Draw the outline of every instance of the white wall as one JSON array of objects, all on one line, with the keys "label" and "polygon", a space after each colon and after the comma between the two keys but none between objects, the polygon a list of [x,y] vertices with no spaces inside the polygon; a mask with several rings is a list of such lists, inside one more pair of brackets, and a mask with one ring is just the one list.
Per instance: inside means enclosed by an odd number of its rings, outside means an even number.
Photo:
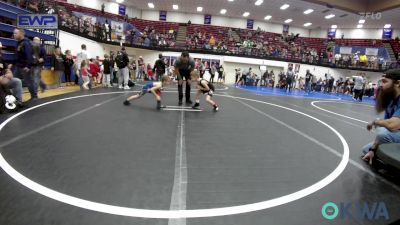
[{"label": "white wall", "polygon": [[72,55],[75,55],[80,52],[82,43],[83,44],[85,44],[89,53],[90,57],[100,56],[102,59],[106,51],[103,44],[87,39],[83,38],[79,36],[62,31],[60,31],[59,37],[61,50],[64,52],[66,50],[71,50]]},{"label": "white wall", "polygon": [[395,29],[393,32],[393,38],[399,37],[400,39],[400,29]]},{"label": "white wall", "polygon": [[[343,32],[346,38],[355,38],[378,39],[382,39],[382,29],[338,29],[336,33],[336,38],[340,38]],[[68,3],[80,5],[82,6],[99,10],[101,9],[101,4],[105,3],[105,11],[111,13],[118,14],[118,4],[112,0],[111,2],[104,0],[67,0]],[[167,11],[167,21],[170,22],[185,23],[190,19],[193,24],[204,24],[204,15],[200,14],[184,13],[181,12]],[[247,19],[233,18],[212,15],[211,25],[246,29],[247,24]],[[157,21],[159,20],[159,11],[141,10],[131,6],[127,6],[126,12],[129,17],[135,17],[148,20]],[[315,29],[311,30],[297,27],[290,26],[289,32],[295,34],[299,33],[301,37],[308,37],[327,38],[327,29]],[[266,31],[276,33],[282,33],[283,25],[261,21],[254,21],[254,30],[258,27]],[[393,38],[400,36],[400,29],[394,29]]]},{"label": "white wall", "polygon": [[327,31],[329,30],[325,29],[314,29],[310,31],[310,37],[321,38],[327,38]]},{"label": "white wall", "polygon": [[[224,69],[228,72],[233,74],[226,75],[232,77],[233,79],[227,80],[227,83],[233,83],[234,79],[234,71],[235,68],[239,67],[243,69],[241,66],[243,64],[249,65],[253,65],[253,71],[259,75],[262,73],[258,69],[258,65],[266,65],[269,71],[273,68],[275,76],[282,70],[286,72],[288,68],[289,62],[266,60],[247,58],[228,56],[223,57],[225,64],[233,65],[237,65],[230,70]],[[318,78],[324,78],[325,73],[329,74],[336,79],[349,77],[357,75],[360,73],[366,73],[366,77],[374,82],[381,78],[382,73],[368,72],[352,70],[339,69],[317,66],[305,64],[300,64],[299,76],[304,77],[308,69],[309,71]],[[278,77],[276,76],[276,80],[275,82],[278,82]],[[245,69],[248,70],[248,68]]]},{"label": "white wall", "polygon": [[[101,0],[67,0],[68,3],[75,4],[85,7],[94,9],[99,10],[101,10],[101,6],[103,2],[105,6],[105,12],[113,13],[114,14],[118,14],[119,7],[118,3]],[[135,17],[140,18],[142,17],[141,12],[142,11],[133,7],[128,7],[127,5],[126,10],[126,14],[130,17]]]},{"label": "white wall", "polygon": [[[261,65],[267,65],[269,71],[272,67],[275,71],[276,76],[280,70],[288,71],[288,62],[266,60],[249,58],[230,56],[206,55],[193,53],[190,57],[197,58],[218,59],[225,68],[226,74],[226,82],[229,84],[233,83],[235,76],[234,69],[239,67],[248,70],[249,65],[253,65],[253,71],[260,75],[262,73],[257,69]],[[106,45],[68,33],[60,30],[60,46],[63,52],[69,48],[74,56],[80,51],[80,45],[85,44],[91,57],[99,56],[103,59],[104,54],[113,51],[115,52],[121,49],[119,46],[110,45]],[[310,65],[302,64],[301,63],[299,75],[304,77],[307,69],[309,69],[318,78],[322,77],[323,79],[325,73],[330,73],[336,80],[340,77],[349,77],[360,74],[360,71],[330,68]],[[160,52],[156,51],[131,48],[126,48],[129,56],[136,60],[139,56],[143,56],[145,63],[153,64],[156,60]],[[369,79],[375,82],[381,77],[382,73],[365,72],[368,79]],[[179,56],[180,52],[163,52],[163,55],[168,56]]]},{"label": "white wall", "polygon": [[[169,11],[167,13],[167,22],[186,23],[190,19],[193,24],[204,24],[204,15],[198,14],[184,13]],[[211,21],[211,25],[238,28],[247,29],[247,19],[235,18],[226,17],[220,16],[214,16],[213,14]],[[254,21],[254,29],[258,29],[256,28],[259,27],[263,30],[270,32],[278,33],[282,33],[283,28],[283,24],[278,24],[270,23],[262,21]],[[148,20],[159,21],[159,11],[142,10],[142,19]],[[309,30],[302,28],[290,27],[289,32],[294,33],[298,33],[304,37],[309,37]]]},{"label": "white wall", "polygon": [[[344,34],[344,38],[355,39],[382,39],[382,35],[383,29],[337,29],[336,34],[336,38],[341,38],[341,35]],[[311,30],[310,36],[312,37],[327,38],[327,33],[328,29],[313,29],[315,30]],[[400,29],[394,30],[393,37],[394,39],[396,36],[400,36]]]}]

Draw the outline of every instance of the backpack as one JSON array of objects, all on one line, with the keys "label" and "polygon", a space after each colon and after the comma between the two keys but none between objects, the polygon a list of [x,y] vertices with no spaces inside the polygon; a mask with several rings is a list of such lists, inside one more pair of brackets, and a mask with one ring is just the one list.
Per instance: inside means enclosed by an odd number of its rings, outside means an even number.
[{"label": "backpack", "polygon": [[126,67],[126,62],[124,61],[124,57],[123,53],[118,53],[115,59],[115,60],[117,67],[121,69],[122,68]]}]

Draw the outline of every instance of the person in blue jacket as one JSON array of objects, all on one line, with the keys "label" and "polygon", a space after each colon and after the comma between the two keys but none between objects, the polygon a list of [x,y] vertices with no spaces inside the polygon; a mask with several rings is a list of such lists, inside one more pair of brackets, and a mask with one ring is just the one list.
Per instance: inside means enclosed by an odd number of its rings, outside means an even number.
[{"label": "person in blue jacket", "polygon": [[16,56],[15,65],[15,69],[14,73],[17,78],[22,79],[26,86],[27,86],[31,96],[31,100],[36,99],[38,94],[34,90],[34,81],[32,77],[31,70],[33,66],[33,53],[31,41],[25,37],[25,33],[24,29],[16,28],[13,33],[14,38],[17,42]]}]

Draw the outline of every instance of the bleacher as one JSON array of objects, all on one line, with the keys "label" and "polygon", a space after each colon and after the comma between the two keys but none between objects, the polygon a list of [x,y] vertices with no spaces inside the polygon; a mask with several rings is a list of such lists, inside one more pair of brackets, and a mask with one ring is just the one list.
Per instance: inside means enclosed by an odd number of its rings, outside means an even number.
[{"label": "bleacher", "polygon": [[394,52],[397,58],[398,56],[399,58],[400,50],[400,41],[396,40],[392,40],[394,39],[390,40],[390,43]]},{"label": "bleacher", "polygon": [[[188,36],[193,35],[196,30],[206,34],[208,40],[212,35],[217,41],[222,41],[229,47],[233,47],[235,43],[233,42],[228,42],[227,32],[229,28],[209,25],[192,24],[188,26],[187,34]],[[51,2],[60,6],[65,7],[66,10],[79,12],[95,16],[106,17],[113,20],[121,21],[125,20],[123,16],[118,15],[106,12],[103,13],[99,10],[93,9],[56,0],[49,0],[46,2]],[[167,33],[171,28],[176,31],[179,27],[178,23],[159,21],[151,21],[134,18],[129,20],[129,23],[133,24],[139,31],[143,31],[147,27],[153,27],[161,33]],[[336,45],[362,47],[384,47],[382,41],[383,40],[371,39],[336,39],[335,41]],[[326,44],[329,39],[323,38],[316,38],[300,37],[295,42],[297,46],[302,45],[303,47],[316,49],[318,54],[326,50]],[[281,48],[285,47],[283,43],[275,38],[281,34],[266,32],[262,31],[260,36],[262,40]],[[256,33],[256,30],[240,29],[233,29],[236,30],[242,40],[246,39],[249,32],[253,34],[253,38]],[[395,52],[398,54],[400,46],[394,44]]]},{"label": "bleacher", "polygon": [[[384,47],[382,40],[376,39],[336,39],[335,42],[337,45],[350,46],[371,47]],[[374,43],[375,41],[375,45]]]},{"label": "bleacher", "polygon": [[49,3],[57,5],[57,7],[62,7],[68,11],[74,11],[92,15],[95,16],[104,17],[117,21],[124,21],[124,17],[119,15],[106,12],[103,13],[99,10],[94,9],[86,7],[80,6],[81,5],[71,4],[63,1],[51,0],[46,0],[47,3]]},{"label": "bleacher", "polygon": [[[371,46],[351,46],[352,48],[352,53],[358,53],[362,55],[366,53],[366,49],[369,48],[371,48]],[[378,53],[377,57],[383,57],[384,59],[388,59],[390,58],[386,48],[382,47],[372,47],[374,48],[378,48]],[[342,47],[344,46],[336,45],[335,49],[334,54],[340,54],[340,47]],[[346,47],[348,47],[347,45]]]},{"label": "bleacher", "polygon": [[129,22],[135,26],[138,30],[142,31],[147,27],[152,27],[156,30],[161,33],[168,33],[168,32],[171,28],[175,31],[177,31],[179,27],[179,24],[175,23],[160,21],[153,21],[138,19],[130,19]]},{"label": "bleacher", "polygon": [[[192,24],[187,26],[187,37],[191,37],[197,32],[205,33],[208,41],[213,36],[216,40],[216,44],[222,42],[230,49],[235,49],[236,41],[229,41],[228,30],[231,29],[239,35],[241,42],[249,38],[249,33],[253,41],[258,41],[264,43],[268,42],[268,45],[275,49],[287,49],[287,53],[286,57],[289,59],[300,60],[299,51],[296,51],[296,55],[292,55],[293,53],[291,50],[292,47],[301,47],[305,50],[315,49],[318,55],[322,52],[326,51],[329,39],[323,38],[316,38],[300,37],[296,39],[293,46],[282,40],[281,34],[261,31],[216,26],[210,25]],[[53,0],[45,1],[61,11],[61,15],[68,12],[79,12],[88,15],[105,18],[116,21],[125,21],[126,17],[122,16],[90,8],[68,3],[63,1]],[[127,22],[133,25],[138,31],[143,32],[146,27],[153,28],[159,33],[164,34],[168,33],[170,29],[178,31],[179,27],[178,23],[159,21],[152,21],[134,18],[130,18]],[[357,48],[364,48],[368,47],[383,48],[383,40],[367,39],[337,39],[333,40],[337,46],[349,46]],[[4,6],[0,8],[0,12],[5,18],[15,19],[17,13],[25,13],[28,11],[3,2]],[[27,37],[37,36],[45,40],[54,41],[54,37],[36,32],[32,31],[27,31]],[[393,40],[389,40],[397,56],[400,51],[400,43]],[[15,27],[0,22],[0,29],[7,32],[11,32]],[[3,45],[16,45],[10,40],[2,38]],[[200,42],[197,48],[202,49],[203,43]],[[11,54],[5,53],[5,57],[12,57]]]}]

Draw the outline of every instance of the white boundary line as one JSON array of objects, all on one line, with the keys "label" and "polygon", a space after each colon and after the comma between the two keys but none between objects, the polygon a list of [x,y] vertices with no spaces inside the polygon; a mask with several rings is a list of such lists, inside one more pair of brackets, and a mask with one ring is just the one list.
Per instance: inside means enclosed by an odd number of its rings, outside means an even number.
[{"label": "white boundary line", "polygon": [[162,108],[163,111],[179,111],[194,112],[200,112],[204,110],[199,109],[195,109],[179,108]]},{"label": "white boundary line", "polygon": [[[339,132],[329,125],[319,119],[305,113],[286,107],[275,104],[252,99],[216,94],[216,96],[240,99],[268,105],[291,111],[312,119],[327,127],[336,134],[342,143],[343,147],[343,153],[342,158],[338,166],[328,175],[321,180],[314,184],[296,192],[276,198],[256,203],[222,208],[201,209],[187,210],[177,210],[173,211],[167,210],[155,210],[131,208],[105,204],[86,200],[61,193],[41,185],[29,179],[14,169],[4,158],[0,153],[0,166],[7,174],[20,183],[30,189],[38,193],[58,201],[71,205],[90,210],[116,215],[145,218],[162,218],[166,219],[175,218],[191,218],[210,217],[232,215],[257,211],[266,209],[292,202],[305,197],[314,193],[325,187],[335,180],[345,169],[349,161],[349,147],[345,139]],[[111,92],[107,93],[102,93],[70,97],[48,102],[32,107],[12,116],[0,124],[0,132],[4,126],[17,117],[27,112],[46,105],[67,100],[93,96],[121,93],[128,93],[126,92]]]},{"label": "white boundary line", "polygon": [[[315,103],[332,102],[337,103],[337,101],[314,101],[310,103],[312,104],[311,105],[316,108],[323,111],[339,116],[349,119],[363,123],[368,124],[368,122],[366,121],[351,117],[341,114],[327,110],[315,105]],[[348,103],[344,102],[342,102],[346,104]]]},{"label": "white boundary line", "polygon": [[166,108],[171,108],[186,109],[192,109],[192,107],[190,106],[171,106],[167,105]]},{"label": "white boundary line", "polygon": [[[186,210],[187,185],[187,161],[186,157],[185,134],[185,125],[184,121],[185,117],[185,112],[181,111],[176,143],[175,171],[174,178],[174,182],[172,194],[171,199],[170,210]],[[186,225],[186,218],[180,218],[178,219],[169,219],[168,225]]]},{"label": "white boundary line", "polygon": [[344,100],[342,101],[336,101],[333,103],[343,103],[352,105],[363,106],[367,107],[374,108],[374,106],[369,104],[359,103],[357,103],[349,101]]},{"label": "white boundary line", "polygon": [[[254,91],[238,87],[240,88],[236,88],[236,89],[245,91],[252,94],[261,96],[272,97],[288,97],[302,99],[309,99],[322,100],[326,100],[327,98],[309,97],[307,96],[309,95],[292,95],[281,93],[275,93],[258,91],[252,92]],[[333,100],[341,100],[343,99],[337,96],[332,96],[335,97],[330,99]]]}]

